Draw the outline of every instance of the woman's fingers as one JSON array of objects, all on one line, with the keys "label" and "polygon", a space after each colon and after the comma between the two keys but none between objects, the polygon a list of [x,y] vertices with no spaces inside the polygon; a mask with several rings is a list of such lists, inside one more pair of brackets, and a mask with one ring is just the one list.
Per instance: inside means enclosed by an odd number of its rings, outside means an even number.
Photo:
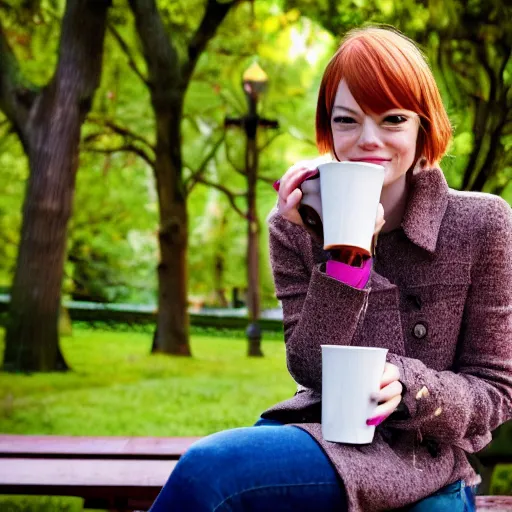
[{"label": "woman's fingers", "polygon": [[403,386],[399,381],[395,380],[381,389],[379,392],[372,396],[372,400],[376,403],[383,403],[392,399],[397,396],[401,396],[403,390]]},{"label": "woman's fingers", "polygon": [[392,363],[386,362],[385,365],[383,374],[381,378],[380,388],[381,389],[389,384],[394,381],[398,381],[400,378],[400,372],[398,367]]},{"label": "woman's fingers", "polygon": [[302,197],[302,193],[300,186],[303,181],[317,172],[317,169],[310,168],[302,164],[291,167],[279,181],[279,185],[278,189],[279,199],[278,207],[281,215],[288,220],[297,224],[302,225],[302,220],[298,211],[298,207]]},{"label": "woman's fingers", "polygon": [[293,191],[299,187],[304,180],[312,174],[315,170],[302,166],[300,167],[293,167],[288,171],[285,174],[281,179],[279,192],[282,197],[288,197]]},{"label": "woman's fingers", "polygon": [[302,197],[302,193],[300,189],[294,189],[291,193],[287,198],[280,198],[279,205],[279,210],[281,215],[294,223],[302,225],[302,220],[298,211],[298,205],[300,202]]},{"label": "woman's fingers", "polygon": [[374,235],[378,235],[385,223],[383,204],[379,203],[377,211],[377,215],[375,224]]},{"label": "woman's fingers", "polygon": [[402,397],[403,385],[399,382],[400,374],[399,369],[396,365],[386,362],[381,379],[380,387],[380,391],[376,393],[372,397],[372,401],[379,404],[376,408],[371,418],[367,420],[367,424],[375,426],[379,424],[392,414],[401,401]]},{"label": "woman's fingers", "polygon": [[376,426],[383,422],[384,420],[392,414],[401,402],[401,395],[396,396],[382,404],[377,407],[376,408],[372,417],[366,421],[367,425],[372,426]]}]

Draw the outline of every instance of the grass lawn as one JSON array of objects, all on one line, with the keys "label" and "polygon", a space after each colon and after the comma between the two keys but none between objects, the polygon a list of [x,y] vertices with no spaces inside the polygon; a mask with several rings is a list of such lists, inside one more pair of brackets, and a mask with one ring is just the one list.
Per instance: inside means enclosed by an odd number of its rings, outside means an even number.
[{"label": "grass lawn", "polygon": [[26,375],[0,374],[0,433],[37,434],[162,436],[204,435],[223,429],[253,424],[264,409],[277,402],[293,395],[294,384],[286,369],[284,343],[274,340],[263,342],[264,359],[246,358],[246,342],[242,339],[195,335],[190,339],[194,358],[183,358],[149,354],[151,337],[143,333],[106,332],[74,328],[73,336],[62,338],[62,350],[73,372]]}]

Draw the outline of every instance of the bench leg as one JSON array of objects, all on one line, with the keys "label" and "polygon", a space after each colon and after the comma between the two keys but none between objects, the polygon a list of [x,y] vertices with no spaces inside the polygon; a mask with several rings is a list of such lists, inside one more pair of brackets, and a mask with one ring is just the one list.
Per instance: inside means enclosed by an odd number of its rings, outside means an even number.
[{"label": "bench leg", "polygon": [[482,481],[478,488],[478,495],[489,495],[491,486],[492,476],[496,465],[480,465],[479,469],[479,473],[482,479]]}]

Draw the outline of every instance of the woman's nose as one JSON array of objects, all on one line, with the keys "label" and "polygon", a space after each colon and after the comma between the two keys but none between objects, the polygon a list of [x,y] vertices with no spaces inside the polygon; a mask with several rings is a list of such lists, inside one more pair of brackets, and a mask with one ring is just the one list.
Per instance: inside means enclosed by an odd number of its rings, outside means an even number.
[{"label": "woman's nose", "polygon": [[363,124],[360,136],[358,141],[358,145],[363,149],[374,149],[382,146],[382,142],[379,136],[378,126],[371,120],[365,120]]}]

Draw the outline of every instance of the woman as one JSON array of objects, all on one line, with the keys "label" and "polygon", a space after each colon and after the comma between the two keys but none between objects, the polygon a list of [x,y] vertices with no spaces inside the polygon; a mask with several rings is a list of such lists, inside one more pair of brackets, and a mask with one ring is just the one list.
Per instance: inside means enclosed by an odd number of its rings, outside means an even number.
[{"label": "woman", "polygon": [[[367,28],[350,32],[326,68],[319,94],[316,125],[319,150],[334,159],[380,163],[386,170],[375,232],[379,235],[375,256],[360,268],[350,267],[345,253],[324,251],[320,243],[305,228],[300,217],[301,183],[314,172],[316,162],[301,163],[288,170],[280,181],[278,206],[269,218],[271,258],[277,296],[283,304],[288,369],[298,385],[296,396],[267,410],[255,427],[236,429],[209,436],[195,445],[178,464],[151,510],[221,511],[234,510],[373,512],[383,510],[436,511],[474,511],[472,488],[479,482],[465,455],[480,450],[491,440],[491,431],[512,416],[512,216],[509,204],[492,195],[457,192],[449,189],[438,164],[449,143],[451,128],[430,69],[413,42],[393,30]],[[353,446],[323,441],[320,422],[321,384],[321,343],[388,348],[389,352],[374,415],[367,422],[378,427],[372,444]]]}]

